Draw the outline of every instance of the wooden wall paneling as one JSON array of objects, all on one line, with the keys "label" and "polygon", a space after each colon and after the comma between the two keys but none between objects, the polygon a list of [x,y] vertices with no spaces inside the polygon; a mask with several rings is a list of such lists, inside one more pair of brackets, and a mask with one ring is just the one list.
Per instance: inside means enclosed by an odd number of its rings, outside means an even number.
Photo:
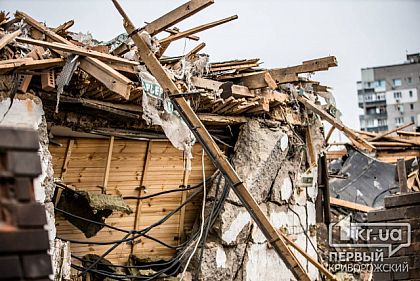
[{"label": "wooden wall paneling", "polygon": [[102,187],[102,193],[105,194],[106,194],[109,176],[109,174],[112,158],[113,149],[114,141],[114,136],[111,136],[109,140],[108,152],[107,157],[105,169],[103,182]]},{"label": "wooden wall paneling", "polygon": [[[183,182],[183,153],[175,148],[167,141],[153,141],[148,148],[148,141],[142,141],[115,139],[109,169],[109,176],[107,184],[107,194],[115,194],[123,196],[138,196],[141,190],[141,196],[179,187]],[[75,138],[65,178],[65,183],[73,185],[76,189],[100,193],[103,183],[109,152],[109,140],[101,139]],[[130,231],[137,222],[135,228],[140,229],[146,227],[160,219],[178,206],[182,199],[182,192],[177,192],[141,201],[138,209],[136,200],[126,200],[134,212],[130,215],[115,213],[106,219],[107,223]],[[94,237],[87,239],[82,232],[65,220],[61,215],[57,215],[56,222],[58,235],[64,238],[85,241],[108,241],[120,239],[124,234],[110,229],[104,228]],[[163,224],[151,230],[149,234],[171,245],[177,246],[179,242],[180,214],[178,213]],[[170,258],[175,254],[174,250],[166,248],[148,238],[141,238],[134,248],[133,253],[140,257]],[[192,169],[188,182],[191,186],[202,182],[201,161],[201,145],[194,145],[193,152]],[[201,197],[187,204],[185,209],[184,226],[186,232],[191,230],[201,205]],[[114,264],[125,264],[131,252],[132,244],[124,243],[107,256],[108,260]],[[84,245],[72,243],[71,248],[73,253],[77,256],[93,253],[100,255],[106,251],[111,245]],[[60,175],[65,157],[67,145],[61,147],[51,146],[50,150],[53,156],[54,171]],[[205,163],[206,175],[210,176],[215,170],[211,162],[206,158]],[[69,138],[59,138],[59,142],[65,144],[69,143]],[[139,190],[139,185],[145,185],[146,189]],[[191,192],[187,192],[187,198]]]},{"label": "wooden wall paneling", "polygon": [[[143,196],[143,191],[145,186],[147,171],[150,161],[151,151],[152,147],[152,143],[153,142],[149,141],[147,143],[146,150],[141,177],[139,183],[137,195],[139,197]],[[132,229],[137,230],[140,223],[142,200],[136,200],[136,206],[135,210],[134,225]],[[130,251],[131,254],[133,254],[135,250],[137,241],[133,241]]]}]

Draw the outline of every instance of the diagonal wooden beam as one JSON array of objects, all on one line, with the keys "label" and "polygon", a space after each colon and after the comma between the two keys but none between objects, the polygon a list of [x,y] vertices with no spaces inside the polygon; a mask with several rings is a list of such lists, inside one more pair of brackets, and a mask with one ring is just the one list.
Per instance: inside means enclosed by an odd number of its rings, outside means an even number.
[{"label": "diagonal wooden beam", "polygon": [[57,27],[53,29],[53,32],[58,33],[64,32],[68,29],[74,25],[74,20],[70,20],[70,21],[65,22]]},{"label": "diagonal wooden beam", "polygon": [[17,37],[15,41],[19,42],[39,46],[71,53],[94,58],[104,61],[108,61],[109,62],[125,64],[134,66],[139,65],[139,62],[129,60],[108,54],[90,50],[83,49],[83,48],[62,43],[52,43],[44,41],[27,38]]},{"label": "diagonal wooden beam", "polygon": [[[268,70],[268,72],[274,81],[278,84],[293,82],[298,81],[298,74],[311,72],[328,70],[331,67],[337,66],[337,62],[335,56],[331,56],[312,60],[305,61],[300,65],[289,67],[272,69]],[[261,72],[242,77],[240,80],[243,85],[247,86],[251,89],[261,88],[269,86],[265,79],[265,72]]]},{"label": "diagonal wooden beam", "polygon": [[231,21],[234,20],[238,19],[238,18],[239,17],[236,15],[229,17],[219,20],[205,24],[180,32],[177,33],[169,36],[159,41],[160,44],[167,44],[174,41],[184,38],[188,36],[217,26]]},{"label": "diagonal wooden beam", "polygon": [[186,18],[191,16],[205,8],[210,5],[214,3],[214,0],[191,0],[153,21],[142,28],[142,30],[146,31],[152,36],[153,36],[166,29],[176,24]]},{"label": "diagonal wooden beam", "polygon": [[178,88],[168,75],[143,38],[139,33],[133,33],[136,29],[120,5],[117,0],[112,0],[117,9],[124,18],[124,26],[128,33],[132,34],[132,38],[138,49],[139,54],[151,73],[158,81],[164,90],[175,96],[173,99],[173,104],[182,118],[188,125],[205,150],[207,154],[214,164],[222,173],[244,206],[248,211],[267,239],[272,245],[276,252],[283,260],[286,265],[298,280],[310,281],[310,278],[295,256],[290,250],[276,228],[273,227],[268,218],[259,206],[223,153],[219,148],[197,116],[186,101],[184,97],[179,96],[180,92]]},{"label": "diagonal wooden beam", "polygon": [[368,142],[364,139],[359,136],[351,129],[347,127],[339,120],[335,118],[328,113],[319,106],[314,103],[306,98],[302,96],[298,96],[298,101],[302,103],[307,109],[309,109],[320,116],[320,117],[328,122],[333,126],[342,132],[359,148],[365,149],[371,152],[375,150],[375,147]]},{"label": "diagonal wooden beam", "polygon": [[11,33],[5,34],[4,36],[0,38],[0,50],[17,37],[21,34],[21,30],[19,29]]},{"label": "diagonal wooden beam", "polygon": [[389,130],[379,134],[376,136],[367,140],[370,141],[370,142],[378,140],[393,133],[406,128],[415,124],[416,123],[413,122],[406,124],[399,127],[395,128],[391,130]]},{"label": "diagonal wooden beam", "polygon": [[[129,97],[132,86],[132,81],[109,66],[105,63],[95,58],[85,57],[80,60],[80,68],[89,74],[102,83],[110,90],[120,95],[125,99],[128,99]],[[25,13],[20,11],[16,11],[15,17],[23,20],[29,25],[40,32],[46,35],[48,39],[54,42],[62,43],[71,46],[75,46],[71,42],[59,35],[49,29],[36,20]]]}]

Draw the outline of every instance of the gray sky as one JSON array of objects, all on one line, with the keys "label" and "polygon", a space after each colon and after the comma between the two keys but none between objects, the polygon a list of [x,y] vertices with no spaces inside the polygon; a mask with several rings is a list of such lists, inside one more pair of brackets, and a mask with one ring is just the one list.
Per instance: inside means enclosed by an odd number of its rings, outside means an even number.
[{"label": "gray sky", "polygon": [[[261,66],[269,68],[291,66],[306,60],[332,55],[336,56],[339,66],[328,71],[318,73],[312,78],[326,85],[333,87],[338,107],[343,112],[343,121],[352,128],[359,128],[358,116],[360,112],[357,106],[356,81],[360,79],[360,68],[365,67],[400,63],[404,61],[406,53],[420,52],[420,1],[344,1],[326,1],[314,0],[310,1],[228,0],[216,0],[214,4],[177,25],[181,30],[236,14],[240,17],[237,20],[198,34],[207,45],[203,52],[209,53],[211,61],[218,61],[245,58],[259,58],[265,63]],[[110,0],[74,0],[70,1],[44,0],[0,0],[0,10],[10,11],[21,10],[52,27],[56,26],[67,20],[74,19],[75,24],[70,31],[91,32],[96,39],[107,41],[124,31],[121,19]],[[142,26],[144,21],[150,21],[187,1],[185,0],[119,0],[137,26]],[[199,43],[194,41],[180,40],[167,51],[166,55],[178,55],[191,49]]]}]

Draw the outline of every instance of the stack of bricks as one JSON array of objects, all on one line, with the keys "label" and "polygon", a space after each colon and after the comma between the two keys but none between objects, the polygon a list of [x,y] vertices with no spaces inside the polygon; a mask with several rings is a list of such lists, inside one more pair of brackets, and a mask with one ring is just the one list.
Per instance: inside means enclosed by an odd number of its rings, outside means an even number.
[{"label": "stack of bricks", "polygon": [[[383,248],[384,257],[382,261],[377,263],[388,266],[377,267],[378,271],[373,273],[374,280],[408,280],[412,281],[416,280],[420,281],[420,192],[410,192],[385,197],[384,202],[385,208],[379,210],[368,212],[368,219],[369,223],[383,223],[385,228],[392,230],[399,229],[402,233],[400,241],[398,232],[394,231],[393,235],[390,234],[388,243],[392,244],[392,249],[397,250],[395,253],[390,253],[389,248]],[[401,226],[391,225],[398,222]],[[404,245],[400,249],[396,248],[399,245]]]},{"label": "stack of bricks", "polygon": [[35,201],[34,187],[33,180],[41,174],[41,165],[38,153],[39,143],[37,132],[31,130],[8,128],[0,128],[0,280],[48,280],[52,272],[51,258],[47,252],[49,248],[48,232],[44,229],[47,223],[45,210],[43,206]]}]

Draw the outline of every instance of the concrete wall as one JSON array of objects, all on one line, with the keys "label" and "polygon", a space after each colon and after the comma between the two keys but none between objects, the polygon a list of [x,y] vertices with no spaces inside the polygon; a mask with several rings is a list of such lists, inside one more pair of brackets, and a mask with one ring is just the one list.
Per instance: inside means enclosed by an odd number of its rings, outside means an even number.
[{"label": "concrete wall", "polygon": [[[244,181],[257,202],[267,215],[274,226],[285,233],[311,255],[316,258],[315,213],[315,199],[317,195],[316,180],[308,187],[304,187],[299,183],[304,169],[306,153],[298,148],[297,140],[289,129],[285,127],[270,127],[257,121],[252,121],[242,126],[232,161],[239,175]],[[293,275],[269,244],[238,199],[235,194],[231,191],[207,241],[202,263],[193,265],[189,270],[193,272],[199,267],[201,273],[196,277],[201,280],[295,280]],[[318,271],[299,254],[293,251],[313,281],[318,279]],[[317,152],[320,147],[319,126],[312,126]],[[308,171],[310,177],[316,174],[316,168]],[[212,203],[211,197],[216,187],[214,185],[210,195],[209,209]],[[220,180],[219,187],[224,187],[224,181]]]}]

